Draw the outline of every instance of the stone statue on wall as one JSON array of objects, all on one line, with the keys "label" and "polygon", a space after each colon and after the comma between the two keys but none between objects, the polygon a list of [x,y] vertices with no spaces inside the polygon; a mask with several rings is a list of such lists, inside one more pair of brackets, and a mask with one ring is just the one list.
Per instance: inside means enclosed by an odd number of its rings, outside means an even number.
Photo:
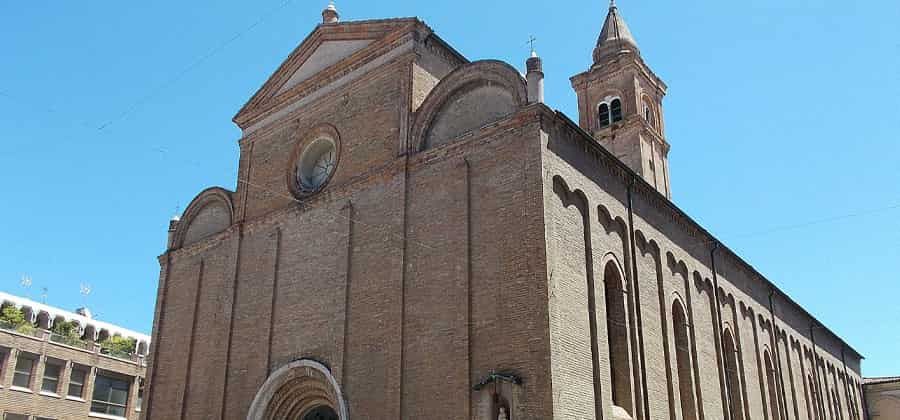
[{"label": "stone statue on wall", "polygon": [[509,417],[506,411],[506,409],[505,407],[501,407],[499,411],[498,419],[496,420],[509,420]]}]

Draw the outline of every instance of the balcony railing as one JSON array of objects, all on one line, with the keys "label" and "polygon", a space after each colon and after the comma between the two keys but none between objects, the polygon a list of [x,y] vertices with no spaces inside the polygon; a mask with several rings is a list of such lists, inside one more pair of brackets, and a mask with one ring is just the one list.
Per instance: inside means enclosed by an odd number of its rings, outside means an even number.
[{"label": "balcony railing", "polygon": [[4,330],[12,332],[37,338],[43,338],[43,331],[27,323],[23,324],[16,324],[10,323],[6,321],[0,321],[0,330]]},{"label": "balcony railing", "polygon": [[82,339],[77,337],[62,335],[55,333],[51,332],[49,338],[52,342],[69,346],[79,348],[84,350],[93,351],[94,343]]},{"label": "balcony railing", "polygon": [[107,348],[102,347],[99,343],[81,339],[75,337],[58,334],[48,330],[37,328],[28,324],[17,325],[0,320],[0,330],[7,331],[16,334],[31,337],[38,340],[76,348],[90,353],[99,354],[134,363],[142,366],[146,365],[145,357],[135,352],[130,352]]}]

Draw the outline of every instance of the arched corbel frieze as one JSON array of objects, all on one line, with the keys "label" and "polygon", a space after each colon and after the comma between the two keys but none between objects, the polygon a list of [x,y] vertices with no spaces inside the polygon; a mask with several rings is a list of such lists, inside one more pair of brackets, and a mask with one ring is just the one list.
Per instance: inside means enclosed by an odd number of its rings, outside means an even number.
[{"label": "arched corbel frieze", "polygon": [[674,276],[679,275],[683,279],[689,279],[689,270],[686,263],[682,260],[676,257],[671,251],[667,251],[666,254],[667,267],[669,268],[670,274]]},{"label": "arched corbel frieze", "polygon": [[572,206],[576,207],[583,216],[588,215],[588,201],[586,195],[580,189],[572,190],[563,178],[557,175],[553,177],[553,186],[554,192],[560,200],[563,207],[567,207]]},{"label": "arched corbel frieze", "polygon": [[598,221],[607,234],[616,234],[624,241],[626,237],[627,228],[627,224],[622,217],[612,215],[608,208],[602,205],[597,206]]},{"label": "arched corbel frieze", "polygon": [[712,300],[713,287],[712,282],[708,278],[704,278],[698,271],[694,271],[693,275],[694,281],[695,286],[698,291],[702,293],[707,293]]}]

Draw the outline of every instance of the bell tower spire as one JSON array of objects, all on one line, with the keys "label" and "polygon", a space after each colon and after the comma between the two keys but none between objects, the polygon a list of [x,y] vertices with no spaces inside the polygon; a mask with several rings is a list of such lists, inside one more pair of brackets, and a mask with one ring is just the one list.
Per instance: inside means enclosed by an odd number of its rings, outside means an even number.
[{"label": "bell tower spire", "polygon": [[594,49],[592,64],[588,70],[571,78],[572,85],[578,97],[579,125],[594,136],[596,140],[641,176],[667,198],[671,198],[669,177],[668,154],[670,147],[665,137],[662,102],[668,88],[644,61],[637,43],[614,0],[610,0],[609,8]]}]

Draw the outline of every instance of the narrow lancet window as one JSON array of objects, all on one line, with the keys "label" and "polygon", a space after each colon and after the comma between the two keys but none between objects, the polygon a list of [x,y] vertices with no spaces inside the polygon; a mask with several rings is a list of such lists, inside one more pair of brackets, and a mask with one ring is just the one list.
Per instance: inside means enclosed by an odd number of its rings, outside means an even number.
[{"label": "narrow lancet window", "polygon": [[732,334],[730,330],[726,329],[724,333],[724,344],[725,367],[727,379],[728,405],[732,420],[744,420],[741,388],[740,381],[740,374],[738,360],[738,354]]},{"label": "narrow lancet window", "polygon": [[674,336],[676,355],[676,369],[677,373],[682,415],[683,420],[697,420],[696,408],[693,390],[694,386],[692,370],[690,339],[688,328],[689,328],[684,309],[678,300],[673,303],[672,315]]},{"label": "narrow lancet window", "polygon": [[767,394],[769,406],[770,416],[773,420],[781,420],[781,413],[779,408],[779,404],[775,369],[768,351],[767,349],[764,353],[764,366],[767,382],[768,394]]},{"label": "narrow lancet window", "polygon": [[611,366],[611,385],[613,404],[625,410],[629,415],[633,415],[632,398],[631,368],[630,361],[627,302],[623,279],[618,268],[614,263],[610,262],[606,266],[604,275],[608,341],[610,368]]}]

